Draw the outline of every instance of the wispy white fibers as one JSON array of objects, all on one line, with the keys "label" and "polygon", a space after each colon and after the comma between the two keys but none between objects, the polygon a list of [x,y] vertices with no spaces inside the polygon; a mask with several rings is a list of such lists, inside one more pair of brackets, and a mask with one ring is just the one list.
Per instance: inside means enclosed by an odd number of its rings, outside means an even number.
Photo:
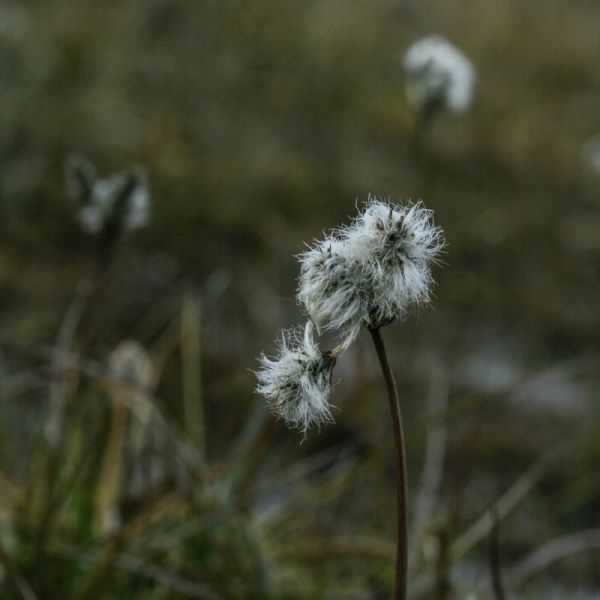
[{"label": "wispy white fibers", "polygon": [[299,279],[298,300],[316,326],[319,333],[324,330],[340,332],[346,341],[346,345],[352,342],[358,334],[369,305],[369,292],[367,288],[363,262],[346,241],[329,235],[325,240],[318,242],[310,249],[299,256],[301,267]]},{"label": "wispy white fibers", "polygon": [[407,96],[409,101],[421,109],[435,105],[454,113],[463,113],[470,107],[476,76],[475,70],[468,58],[458,49],[442,37],[433,35],[423,38],[414,43],[408,50],[404,56],[403,64],[407,75]]},{"label": "wispy white fibers", "polygon": [[364,209],[350,225],[339,229],[300,256],[301,269],[297,298],[319,330],[335,332],[342,337],[342,347],[346,347],[353,341],[363,325],[379,327],[403,316],[411,305],[429,302],[432,283],[430,266],[444,246],[443,232],[433,224],[433,212],[425,208],[421,201],[401,206],[371,198]]},{"label": "wispy white fibers", "polygon": [[369,290],[369,312],[365,320],[372,326],[380,326],[392,320],[402,318],[410,305],[427,303],[430,299],[430,291],[433,283],[430,267],[444,246],[443,231],[433,223],[433,211],[426,209],[421,201],[400,206],[370,198],[365,209],[350,226],[342,231],[344,243],[363,265],[363,273],[367,283],[361,284]]},{"label": "wispy white fibers", "polygon": [[[365,207],[350,224],[334,231],[298,257],[301,265],[297,298],[310,320],[303,330],[284,331],[275,358],[269,358],[263,354],[259,359],[257,392],[265,397],[272,412],[291,426],[306,432],[310,425],[331,421],[331,414],[328,398],[331,390],[331,375],[337,356],[353,342],[363,326],[376,329],[404,316],[409,306],[429,302],[432,283],[431,267],[444,245],[443,231],[434,225],[432,211],[425,208],[421,201],[400,206],[371,197]],[[314,335],[331,331],[340,341],[333,351],[322,353]]]},{"label": "wispy white fibers", "polygon": [[278,417],[284,419],[287,425],[305,432],[313,424],[321,424],[332,420],[328,398],[331,390],[331,374],[335,361],[330,355],[321,353],[314,337],[314,325],[308,321],[304,329],[296,329],[282,332],[282,337],[275,357],[269,358],[263,354],[259,359],[259,369],[256,374],[258,382],[256,392],[264,396],[271,411]]}]

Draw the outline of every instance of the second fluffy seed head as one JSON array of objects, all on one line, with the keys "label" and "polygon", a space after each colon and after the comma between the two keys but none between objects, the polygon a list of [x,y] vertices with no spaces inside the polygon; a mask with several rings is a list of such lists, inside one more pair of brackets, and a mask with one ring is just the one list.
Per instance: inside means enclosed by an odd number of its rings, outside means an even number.
[{"label": "second fluffy seed head", "polygon": [[400,206],[376,199],[370,199],[365,208],[349,226],[343,227],[299,256],[301,267],[298,292],[299,301],[319,331],[335,331],[343,337],[343,346],[351,343],[359,333],[361,326],[379,327],[389,322],[403,317],[410,306],[429,302],[432,283],[431,264],[435,262],[444,245],[443,231],[434,225],[432,212],[420,202]]}]

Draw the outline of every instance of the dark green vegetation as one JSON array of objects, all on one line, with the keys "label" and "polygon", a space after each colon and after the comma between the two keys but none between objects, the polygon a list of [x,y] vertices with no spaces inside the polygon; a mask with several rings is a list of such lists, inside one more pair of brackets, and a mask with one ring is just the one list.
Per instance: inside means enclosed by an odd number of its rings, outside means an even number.
[{"label": "dark green vegetation", "polygon": [[[385,332],[401,392],[412,493],[413,597],[494,598],[488,552],[495,511],[487,511],[499,499],[499,566],[509,598],[591,598],[599,580],[598,390],[600,317],[600,177],[581,154],[585,140],[600,131],[600,5],[592,1],[318,0],[138,0],[93,2],[89,0],[2,0],[0,15],[0,598],[71,598],[376,599],[389,597],[393,579],[394,541],[393,448],[387,406],[367,337],[335,367],[343,381],[334,394],[337,424],[302,438],[271,421],[252,392],[256,354],[271,347],[280,327],[301,319],[293,299],[294,258],[326,225],[341,222],[369,192],[395,200],[423,198],[450,241],[433,308]],[[95,240],[81,232],[63,181],[63,161],[73,150],[87,154],[104,174],[137,163],[147,166],[153,203],[151,226],[123,238],[108,272],[97,272]],[[474,110],[463,118],[439,117],[418,150],[412,144],[413,115],[404,101],[399,55],[415,38],[434,32],[444,34],[471,57],[479,74]],[[132,387],[115,381],[125,360],[108,359],[118,345],[134,338],[152,362],[137,348]],[[553,564],[527,569],[527,554],[562,536]]]}]

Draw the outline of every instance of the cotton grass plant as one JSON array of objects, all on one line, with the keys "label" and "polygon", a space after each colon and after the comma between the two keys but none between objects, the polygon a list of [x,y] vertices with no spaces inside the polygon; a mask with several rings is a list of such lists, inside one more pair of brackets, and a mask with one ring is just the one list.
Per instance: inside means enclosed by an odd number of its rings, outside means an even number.
[{"label": "cotton grass plant", "polygon": [[309,320],[304,327],[304,331],[299,330],[283,331],[276,358],[271,359],[263,355],[260,360],[261,368],[257,374],[258,382],[257,391],[266,398],[270,408],[275,415],[285,420],[289,426],[301,429],[305,434],[310,426],[333,421],[328,400],[331,389],[331,374],[336,359],[329,353],[320,353],[314,334],[314,325]]},{"label": "cotton grass plant", "polygon": [[[351,223],[333,231],[297,257],[301,265],[297,298],[308,319],[303,331],[284,332],[276,355],[272,358],[262,355],[259,360],[257,392],[262,395],[275,415],[305,434],[310,426],[332,421],[329,400],[332,384],[332,372],[337,359],[356,339],[364,327],[369,331],[379,360],[388,393],[396,451],[397,499],[398,515],[395,599],[405,599],[407,591],[407,484],[404,439],[398,393],[381,332],[384,326],[405,318],[410,308],[428,303],[431,296],[432,279],[431,266],[439,262],[439,255],[445,244],[442,230],[434,225],[432,212],[420,202],[398,205],[370,197],[365,206]],[[326,332],[334,335],[339,342],[332,351],[321,351],[316,336]]]},{"label": "cotton grass plant", "polygon": [[445,112],[456,115],[464,114],[472,104],[474,87],[476,82],[476,71],[468,57],[442,36],[432,35],[420,39],[413,43],[404,54],[402,62],[406,76],[406,95],[408,101],[418,113],[417,130],[425,129],[437,114]]},{"label": "cotton grass plant", "polygon": [[83,156],[73,155],[67,159],[65,166],[65,175],[69,194],[81,204],[76,216],[82,229],[86,234],[98,236],[98,259],[101,264],[107,263],[112,257],[115,246],[123,232],[143,228],[148,224],[150,213],[150,198],[145,171],[139,167],[132,167],[124,171],[105,177],[99,177],[93,164]]}]

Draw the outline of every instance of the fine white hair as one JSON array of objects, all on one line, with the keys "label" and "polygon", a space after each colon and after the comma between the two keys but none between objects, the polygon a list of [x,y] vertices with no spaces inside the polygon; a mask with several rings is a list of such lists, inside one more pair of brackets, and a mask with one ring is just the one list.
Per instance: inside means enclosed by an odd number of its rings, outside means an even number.
[{"label": "fine white hair", "polygon": [[318,332],[327,331],[339,332],[345,340],[344,346],[348,345],[358,336],[369,302],[363,261],[352,250],[346,240],[328,235],[324,240],[319,242],[298,257],[301,264],[297,299],[316,326]]},{"label": "fine white hair", "polygon": [[475,70],[469,59],[453,45],[441,36],[433,35],[420,39],[411,45],[404,56],[403,63],[407,76],[407,96],[409,101],[421,109],[428,105],[437,104],[449,111],[457,114],[465,112],[471,104],[476,76]]},{"label": "fine white hair", "polygon": [[431,263],[435,262],[444,245],[443,231],[433,223],[433,211],[426,209],[421,201],[400,206],[370,197],[365,208],[350,225],[341,228],[299,256],[301,267],[297,299],[318,330],[335,332],[342,337],[341,345],[343,350],[355,339],[363,325],[376,328],[403,317],[410,305],[429,303],[432,283]]},{"label": "fine white hair", "polygon": [[362,257],[365,273],[370,291],[370,325],[375,326],[403,317],[410,305],[429,303],[430,291],[433,283],[430,266],[437,258],[444,245],[442,230],[433,223],[433,211],[426,209],[421,201],[400,206],[370,197],[365,209],[344,233],[346,243],[356,255]]},{"label": "fine white hair", "polygon": [[[271,411],[290,426],[306,432],[311,425],[332,421],[329,399],[333,369],[337,356],[355,340],[363,326],[376,329],[404,316],[410,306],[429,302],[432,283],[431,264],[436,263],[445,243],[442,230],[434,225],[433,214],[420,201],[399,206],[370,196],[365,207],[350,224],[333,231],[297,257],[301,263],[297,298],[309,319],[304,329],[284,330],[275,357],[260,356],[256,392],[264,396]],[[330,352],[321,352],[314,335],[330,331],[339,337],[339,344]]]},{"label": "fine white hair", "polygon": [[299,328],[283,332],[275,357],[270,358],[263,354],[259,358],[259,369],[256,373],[258,384],[255,390],[265,398],[269,407],[275,416],[284,420],[288,426],[299,429],[305,433],[312,424],[322,424],[333,420],[328,399],[331,391],[331,372],[336,361],[327,354],[321,354],[314,336],[314,325],[308,321],[303,330]]}]

